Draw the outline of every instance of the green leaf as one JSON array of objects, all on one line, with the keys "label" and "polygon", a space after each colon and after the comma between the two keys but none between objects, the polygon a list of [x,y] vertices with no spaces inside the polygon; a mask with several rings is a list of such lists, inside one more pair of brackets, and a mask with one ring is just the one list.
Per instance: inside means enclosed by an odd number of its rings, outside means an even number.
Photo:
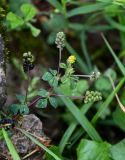
[{"label": "green leaf", "polygon": [[118,105],[116,109],[113,113],[113,119],[116,125],[119,126],[125,133],[125,113],[121,110],[119,106]]},{"label": "green leaf", "polygon": [[124,138],[121,142],[115,145],[110,149],[113,160],[124,160],[125,158],[125,140]]},{"label": "green leaf", "polygon": [[60,68],[62,68],[66,69],[67,67],[68,66],[64,63],[60,63]]},{"label": "green leaf", "polygon": [[86,139],[82,139],[77,149],[77,160],[111,160],[109,150],[111,146],[111,145],[105,142],[101,142],[101,143],[93,141],[88,140]]},{"label": "green leaf", "polygon": [[58,85],[58,79],[57,81],[56,77],[54,77],[50,80],[49,81],[50,86],[57,87]]},{"label": "green leaf", "polygon": [[48,153],[54,158],[56,159],[54,160],[62,160],[57,156],[59,155],[57,155],[45,146],[41,143],[40,144],[39,140],[35,139],[38,138],[34,136],[36,135],[32,135],[32,134],[21,129],[19,129],[22,133],[26,135],[29,139],[40,147]]},{"label": "green leaf", "polygon": [[49,34],[48,41],[52,43],[56,42],[55,41],[56,33],[59,31],[61,31],[67,28],[68,26],[67,20],[66,19],[62,14],[52,13],[51,12],[51,17],[49,21],[48,21],[44,24],[47,29],[50,30],[53,28],[55,28],[57,29],[52,31],[55,32],[53,34],[51,33]]},{"label": "green leaf", "polygon": [[36,15],[37,11],[35,7],[33,5],[29,4],[24,4],[21,6],[21,10],[24,16],[25,21],[29,21],[30,20]]},{"label": "green leaf", "polygon": [[64,83],[60,85],[60,87],[64,94],[70,96],[70,95],[72,96],[76,95],[74,96],[80,96],[85,93],[85,92],[89,87],[88,82],[85,80],[79,80],[76,84],[75,88],[73,89],[71,89],[71,83],[69,78],[63,80],[66,80],[63,82]]},{"label": "green leaf", "polygon": [[10,111],[14,114],[17,114],[19,112],[24,114],[28,114],[29,112],[29,107],[28,109],[27,105],[21,104],[13,104],[9,107]]},{"label": "green leaf", "polygon": [[45,81],[48,81],[52,79],[53,77],[51,73],[47,72],[45,72],[43,76],[42,75],[42,79]]},{"label": "green leaf", "polygon": [[85,91],[89,88],[88,81],[84,80],[79,80],[77,83],[76,87],[77,95],[79,93],[80,96],[82,94],[85,93]]},{"label": "green leaf", "polygon": [[116,72],[112,69],[110,68],[106,70],[104,74],[105,75],[109,77],[110,75],[114,81],[116,80],[117,76]]},{"label": "green leaf", "polygon": [[96,4],[91,4],[80,7],[73,9],[72,10],[68,12],[67,16],[68,18],[74,16],[82,14],[86,14],[91,13],[96,11],[97,13],[97,11],[102,10],[107,6],[108,6],[109,3],[94,3]]},{"label": "green leaf", "polygon": [[77,80],[70,78],[70,88],[73,90],[75,90],[77,85]]},{"label": "green leaf", "polygon": [[47,106],[47,99],[41,99],[37,102],[36,107],[39,108],[46,108]]},{"label": "green leaf", "polygon": [[44,89],[40,89],[40,91],[38,93],[39,96],[46,97],[48,96],[48,92]]},{"label": "green leaf", "polygon": [[56,76],[57,72],[57,70],[55,70],[49,69],[50,73],[55,76]]},{"label": "green leaf", "polygon": [[16,29],[14,28],[20,27],[24,25],[24,20],[18,16],[11,12],[9,12],[6,17],[7,21],[9,21],[11,29]]},{"label": "green leaf", "polygon": [[65,76],[61,77],[61,82],[64,84],[68,82],[70,82],[70,78],[64,75]]},{"label": "green leaf", "polygon": [[[60,158],[63,159],[60,153],[59,148],[60,147],[55,146],[51,146],[49,149],[54,153]],[[46,153],[45,155],[45,159],[48,160],[55,160],[50,154]]]},{"label": "green leaf", "polygon": [[24,103],[25,101],[26,96],[25,98],[25,96],[20,94],[16,94],[16,96],[20,103]]},{"label": "green leaf", "polygon": [[36,37],[39,35],[41,31],[39,31],[41,30],[33,26],[30,27],[30,28],[33,36]]},{"label": "green leaf", "polygon": [[9,137],[8,136],[8,135],[4,128],[2,128],[2,132],[5,140],[10,153],[13,159],[14,160],[21,160],[16,150]]},{"label": "green leaf", "polygon": [[108,78],[106,77],[101,77],[95,81],[95,88],[100,91],[108,91],[112,89],[112,88],[111,84]]},{"label": "green leaf", "polygon": [[32,3],[31,0],[21,0],[17,1],[13,0],[9,0],[8,6],[9,10],[10,10],[17,14],[18,15],[22,15],[21,10],[18,8],[20,8],[22,4],[27,3]]},{"label": "green leaf", "polygon": [[56,98],[52,97],[49,97],[49,101],[51,105],[55,108],[57,108],[58,105],[57,102]]},{"label": "green leaf", "polygon": [[26,24],[30,29],[33,36],[36,37],[40,34],[41,31],[37,28],[35,27],[30,23],[26,23]]}]

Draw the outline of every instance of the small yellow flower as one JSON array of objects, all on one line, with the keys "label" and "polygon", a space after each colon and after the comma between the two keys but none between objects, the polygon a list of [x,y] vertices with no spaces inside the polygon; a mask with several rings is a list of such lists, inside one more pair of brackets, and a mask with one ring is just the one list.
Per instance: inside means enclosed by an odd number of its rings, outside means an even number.
[{"label": "small yellow flower", "polygon": [[71,64],[75,63],[76,59],[76,57],[72,55],[68,57],[70,58],[67,59],[67,61]]}]

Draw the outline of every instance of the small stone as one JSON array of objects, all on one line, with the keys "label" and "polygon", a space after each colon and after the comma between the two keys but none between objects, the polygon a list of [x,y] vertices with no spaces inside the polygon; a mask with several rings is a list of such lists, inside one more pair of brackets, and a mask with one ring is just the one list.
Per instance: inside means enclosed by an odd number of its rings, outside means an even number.
[{"label": "small stone", "polygon": [[[19,155],[20,154],[24,156],[28,153],[32,151],[32,150],[36,148],[36,144],[35,144],[27,137],[20,131],[15,129],[13,129],[13,134],[11,138],[12,142],[14,145]],[[44,133],[43,130],[42,121],[41,123],[40,119],[33,114],[28,115],[24,116],[24,117],[21,122],[21,126],[17,127],[23,130],[31,133],[39,137],[43,137],[47,138]],[[2,149],[3,154],[8,153],[9,156],[8,150],[6,146],[6,144],[5,144],[0,148],[0,150],[1,148],[0,153]],[[3,143],[4,142],[0,142],[2,145]]]}]

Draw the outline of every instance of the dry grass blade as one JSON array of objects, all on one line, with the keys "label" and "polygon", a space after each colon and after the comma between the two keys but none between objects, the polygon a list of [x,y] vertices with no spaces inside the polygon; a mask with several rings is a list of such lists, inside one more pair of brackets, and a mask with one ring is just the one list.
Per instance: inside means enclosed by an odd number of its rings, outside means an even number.
[{"label": "dry grass blade", "polygon": [[[125,107],[121,102],[119,98],[117,93],[115,93],[115,96],[118,103],[122,111],[125,112]],[[115,90],[115,86],[112,78],[110,77],[112,76],[108,76],[110,81],[112,85],[113,90]]]}]

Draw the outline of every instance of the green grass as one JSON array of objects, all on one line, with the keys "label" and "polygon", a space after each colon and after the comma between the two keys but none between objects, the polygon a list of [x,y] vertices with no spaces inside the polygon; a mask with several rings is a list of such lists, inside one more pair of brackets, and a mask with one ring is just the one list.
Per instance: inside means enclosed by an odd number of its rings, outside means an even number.
[{"label": "green grass", "polygon": [[4,128],[2,128],[2,130],[3,136],[6,142],[8,148],[12,157],[13,157],[13,160],[21,160],[12,142]]}]

